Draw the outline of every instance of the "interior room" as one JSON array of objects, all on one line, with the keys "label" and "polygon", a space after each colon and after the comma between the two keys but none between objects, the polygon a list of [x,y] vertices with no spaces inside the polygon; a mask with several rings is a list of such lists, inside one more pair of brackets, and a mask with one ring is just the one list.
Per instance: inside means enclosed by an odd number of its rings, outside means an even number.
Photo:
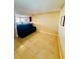
[{"label": "interior room", "polygon": [[15,11],[14,19],[15,23],[13,24],[15,25],[14,32],[14,59],[64,59],[65,41],[64,43],[65,39],[65,34],[64,36],[65,32],[65,9],[64,5],[65,7],[64,2],[65,4],[64,0],[15,0],[14,3],[14,13]]}]

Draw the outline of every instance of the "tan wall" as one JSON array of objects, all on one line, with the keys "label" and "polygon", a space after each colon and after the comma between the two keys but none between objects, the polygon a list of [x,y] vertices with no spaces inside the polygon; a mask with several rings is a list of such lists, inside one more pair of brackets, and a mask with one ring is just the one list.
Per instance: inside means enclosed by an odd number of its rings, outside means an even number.
[{"label": "tan wall", "polygon": [[43,31],[43,30],[50,33],[57,33],[58,24],[59,20],[59,12],[50,12],[52,13],[47,13],[41,14],[33,15],[32,19],[33,19],[34,24],[36,24],[36,25],[38,29],[38,30]]},{"label": "tan wall", "polygon": [[65,15],[65,8],[63,7],[60,12],[59,25],[59,34],[61,46],[63,50],[64,53],[65,47],[65,25],[63,28],[63,25],[62,27],[60,23],[61,21],[61,17]]}]

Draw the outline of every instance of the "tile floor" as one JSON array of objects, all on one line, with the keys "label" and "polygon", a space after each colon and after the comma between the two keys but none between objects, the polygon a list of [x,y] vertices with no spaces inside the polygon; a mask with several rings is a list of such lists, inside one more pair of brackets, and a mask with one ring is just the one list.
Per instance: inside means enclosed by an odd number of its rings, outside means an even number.
[{"label": "tile floor", "polygon": [[47,33],[36,31],[38,32],[35,32],[28,36],[22,39],[20,38],[15,38],[14,43],[15,41],[14,45],[15,43],[14,48],[14,58],[17,59],[60,59],[59,51],[58,47],[57,36],[55,35],[45,34]]}]

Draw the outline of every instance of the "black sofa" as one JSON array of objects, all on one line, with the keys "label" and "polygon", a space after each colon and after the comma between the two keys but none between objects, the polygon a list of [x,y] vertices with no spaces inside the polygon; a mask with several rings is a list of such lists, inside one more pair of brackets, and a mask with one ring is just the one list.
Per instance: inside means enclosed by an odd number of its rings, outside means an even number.
[{"label": "black sofa", "polygon": [[22,38],[23,38],[28,35],[36,31],[36,27],[32,25],[34,24],[30,23],[27,23],[29,24],[21,24],[17,25],[17,32],[19,37]]}]

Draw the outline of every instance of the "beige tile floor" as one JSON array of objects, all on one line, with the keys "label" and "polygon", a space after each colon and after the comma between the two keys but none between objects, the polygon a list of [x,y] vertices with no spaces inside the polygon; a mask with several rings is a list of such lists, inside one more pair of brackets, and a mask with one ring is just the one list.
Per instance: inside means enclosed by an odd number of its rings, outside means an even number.
[{"label": "beige tile floor", "polygon": [[22,39],[20,38],[15,38],[14,42],[15,41],[14,45],[15,43],[14,48],[14,58],[17,59],[60,59],[59,51],[58,47],[57,36],[55,35],[45,34],[47,33],[36,31],[38,32],[35,32],[28,36]]}]

